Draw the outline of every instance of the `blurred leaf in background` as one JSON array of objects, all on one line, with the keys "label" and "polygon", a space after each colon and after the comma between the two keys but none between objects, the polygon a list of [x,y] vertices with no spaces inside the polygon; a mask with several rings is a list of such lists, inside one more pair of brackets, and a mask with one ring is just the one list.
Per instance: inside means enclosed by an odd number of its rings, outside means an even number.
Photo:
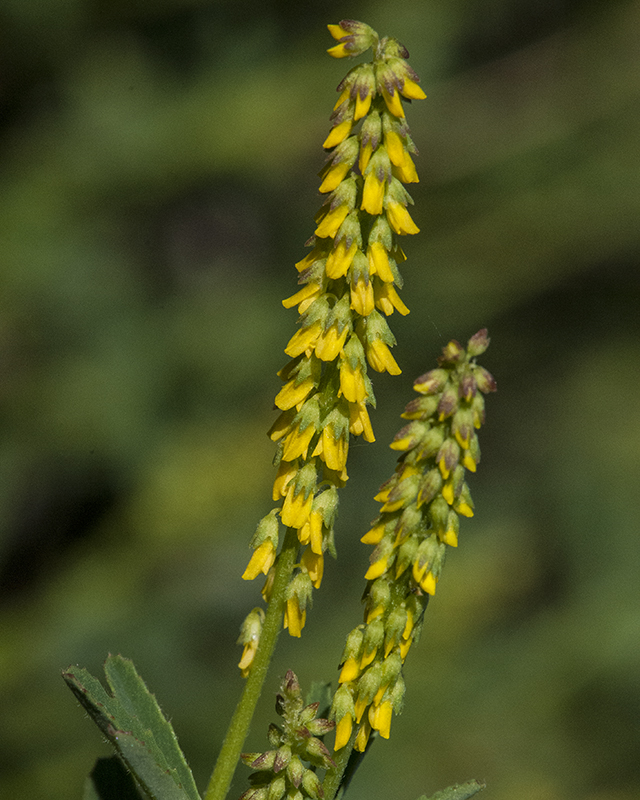
[{"label": "blurred leaf in background", "polygon": [[[372,496],[394,462],[388,446],[414,377],[429,368],[444,343],[487,326],[493,338],[488,364],[501,389],[488,405],[483,464],[472,484],[477,515],[448,564],[416,655],[407,666],[408,708],[349,789],[353,799],[375,797],[393,779],[394,797],[412,798],[475,775],[495,800],[631,800],[640,794],[639,528],[636,506],[640,441],[640,276],[640,3],[621,0],[526,0],[322,3],[234,3],[223,0],[0,0],[0,681],[0,798],[77,798],[97,756],[109,754],[60,679],[60,670],[73,661],[96,673],[109,651],[131,657],[171,719],[200,786],[205,783],[241,685],[235,645],[239,624],[255,601],[255,588],[240,581],[256,521],[269,510],[272,448],[266,436],[284,347],[295,323],[279,302],[295,290],[295,268],[319,201],[316,176],[340,73],[324,51],[332,44],[324,26],[349,15],[405,42],[429,99],[410,110],[422,181],[413,191],[421,234],[408,243],[403,298],[413,313],[395,323],[402,377],[377,381],[376,444],[355,447],[337,529],[339,561],[330,565],[302,642],[283,641],[270,681],[270,692],[290,666],[304,684],[333,677],[343,638],[357,617],[367,554],[358,540],[377,511]],[[273,704],[268,700],[253,727],[248,748],[260,749]],[[241,794],[245,771],[241,767],[233,792]]]}]

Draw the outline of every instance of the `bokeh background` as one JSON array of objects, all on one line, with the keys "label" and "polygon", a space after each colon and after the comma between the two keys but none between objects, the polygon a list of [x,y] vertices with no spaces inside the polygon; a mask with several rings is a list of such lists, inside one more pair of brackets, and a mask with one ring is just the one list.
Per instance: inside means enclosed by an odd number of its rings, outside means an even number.
[{"label": "bokeh background", "polygon": [[[235,642],[241,620],[258,601],[259,585],[240,581],[255,524],[271,507],[272,445],[265,435],[296,315],[279,302],[296,291],[296,269],[320,201],[316,190],[335,87],[351,64],[329,58],[326,23],[355,17],[406,43],[429,98],[408,109],[422,183],[411,188],[421,235],[407,239],[403,297],[413,313],[392,320],[401,377],[376,376],[375,445],[354,445],[337,530],[339,561],[330,563],[301,642],[283,636],[267,690],[292,666],[303,683],[334,678],[345,634],[356,623],[369,549],[357,541],[377,511],[371,496],[395,466],[388,447],[415,376],[430,368],[444,343],[487,326],[494,340],[482,362],[498,377],[499,393],[489,398],[481,468],[470,481],[477,511],[448,562],[419,645],[406,662],[407,708],[353,782],[350,798],[413,798],[472,777],[487,780],[492,800],[630,800],[640,797],[639,453],[640,449],[640,3],[620,0],[444,0],[353,3],[210,0],[0,0],[0,797],[54,800],[80,797],[84,776],[108,749],[62,682],[59,671],[73,662],[98,673],[108,651],[131,656],[172,720],[202,789],[241,687]],[[261,707],[246,748],[259,749],[274,711],[271,693]],[[244,792],[247,770],[242,767],[231,796]]]}]

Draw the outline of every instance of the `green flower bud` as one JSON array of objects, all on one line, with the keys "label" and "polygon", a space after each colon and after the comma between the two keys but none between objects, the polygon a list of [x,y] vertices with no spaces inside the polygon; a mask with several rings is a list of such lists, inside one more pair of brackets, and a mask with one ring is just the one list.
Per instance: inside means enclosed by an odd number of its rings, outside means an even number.
[{"label": "green flower bud", "polygon": [[453,366],[462,361],[465,356],[465,349],[455,340],[451,340],[443,349],[442,355],[438,359],[438,363],[442,366]]},{"label": "green flower bud", "polygon": [[487,329],[483,328],[475,334],[468,340],[467,347],[467,351],[470,357],[476,357],[485,352],[489,345],[490,341]]},{"label": "green flower bud", "polygon": [[452,415],[456,410],[458,406],[458,398],[456,389],[452,386],[448,386],[444,391],[440,399],[437,409],[440,421],[442,421]]},{"label": "green flower bud", "polygon": [[435,468],[428,471],[421,480],[417,500],[418,507],[430,502],[441,490],[443,483],[442,476],[437,468]]},{"label": "green flower bud", "polygon": [[496,382],[493,376],[485,368],[478,366],[474,366],[473,369],[474,375],[476,379],[479,390],[484,393],[493,392],[497,390]]},{"label": "green flower bud", "polygon": [[303,779],[304,774],[306,770],[299,757],[295,755],[290,760],[287,766],[287,776],[293,785],[297,788],[299,787]]},{"label": "green flower bud", "polygon": [[286,791],[286,781],[284,776],[277,776],[271,783],[268,790],[267,800],[281,800]]},{"label": "green flower bud", "polygon": [[277,750],[272,769],[274,773],[278,773],[287,767],[292,758],[291,746],[284,744]]},{"label": "green flower bud", "polygon": [[424,395],[433,395],[442,392],[446,385],[449,377],[448,371],[444,369],[433,369],[419,377],[415,380],[413,385],[414,389]]},{"label": "green flower bud", "polygon": [[323,794],[322,785],[316,773],[308,769],[304,771],[302,779],[302,786],[308,796],[314,800],[318,800],[324,796]]}]

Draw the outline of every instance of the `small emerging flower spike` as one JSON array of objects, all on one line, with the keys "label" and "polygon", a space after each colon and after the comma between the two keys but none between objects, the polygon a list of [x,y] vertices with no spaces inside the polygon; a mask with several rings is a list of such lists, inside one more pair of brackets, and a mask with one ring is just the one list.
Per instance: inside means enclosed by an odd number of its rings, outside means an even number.
[{"label": "small emerging flower spike", "polygon": [[[327,198],[315,219],[315,232],[308,242],[311,250],[297,265],[300,289],[282,302],[286,308],[298,307],[299,327],[284,349],[291,360],[277,373],[284,383],[274,402],[281,413],[268,433],[277,446],[273,500],[282,504],[276,511],[285,527],[296,529],[303,551],[297,569],[309,580],[292,582],[287,593],[286,626],[292,636],[299,636],[312,598],[308,586],[320,587],[325,551],[333,552],[333,527],[337,506],[337,489],[345,484],[350,436],[362,436],[368,442],[375,440],[367,408],[376,403],[366,366],[396,375],[401,371],[390,350],[396,341],[385,319],[396,311],[403,316],[410,312],[397,293],[402,284],[397,264],[404,260],[398,237],[419,232],[406,207],[413,202],[403,184],[419,181],[412,158],[417,152],[409,133],[403,102],[425,97],[407,60],[408,52],[393,38],[381,38],[368,26],[351,19],[327,26],[337,44],[328,51],[335,58],[357,56],[372,48],[373,60],[354,67],[338,86],[339,96],[331,117],[332,128],[323,145],[328,152],[319,190]],[[263,594],[269,595],[272,570],[279,544],[276,519],[271,511],[267,534],[263,521],[252,542],[254,553],[242,577],[249,580],[262,573],[268,576]]]},{"label": "small emerging flower spike", "polygon": [[329,751],[320,738],[334,728],[334,723],[316,716],[319,706],[317,702],[305,706],[296,675],[289,669],[282,683],[276,701],[276,711],[282,718],[282,726],[272,724],[269,728],[269,742],[272,749],[262,753],[243,753],[241,757],[244,763],[255,771],[250,778],[251,787],[242,794],[240,800],[267,800],[271,798],[290,798],[320,800],[323,796],[321,783],[316,773],[317,768],[327,769],[335,766]]},{"label": "small emerging flower spike", "polygon": [[339,687],[332,704],[331,716],[336,722],[336,751],[348,743],[354,726],[358,726],[354,749],[364,751],[372,729],[388,739],[392,714],[400,711],[405,690],[401,668],[413,642],[417,641],[428,598],[435,593],[448,547],[458,547],[459,516],[473,516],[473,503],[465,479],[466,471],[475,472],[481,456],[476,431],[484,422],[484,395],[497,389],[492,375],[475,362],[490,344],[485,328],[470,338],[466,350],[454,339],[444,349],[437,368],[419,377],[413,384],[419,396],[408,404],[402,417],[410,422],[394,437],[391,448],[401,453],[395,473],[381,488],[375,499],[382,504],[379,516],[361,541],[374,547],[366,577],[364,623],[349,634],[340,665]]}]

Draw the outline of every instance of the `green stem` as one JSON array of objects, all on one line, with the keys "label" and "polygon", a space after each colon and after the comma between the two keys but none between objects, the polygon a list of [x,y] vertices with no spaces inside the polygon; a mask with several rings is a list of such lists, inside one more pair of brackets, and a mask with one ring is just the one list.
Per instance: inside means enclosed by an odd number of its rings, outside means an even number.
[{"label": "green stem", "polygon": [[323,784],[324,800],[334,800],[338,792],[343,775],[353,749],[355,738],[355,734],[351,736],[350,741],[333,756],[336,767],[327,771]]},{"label": "green stem", "polygon": [[231,721],[204,798],[204,800],[224,800],[228,792],[268,670],[278,636],[281,630],[285,603],[285,593],[290,581],[299,547],[296,530],[289,528],[286,533],[282,549],[278,558],[272,591],[261,634],[258,648],[241,696]]}]

